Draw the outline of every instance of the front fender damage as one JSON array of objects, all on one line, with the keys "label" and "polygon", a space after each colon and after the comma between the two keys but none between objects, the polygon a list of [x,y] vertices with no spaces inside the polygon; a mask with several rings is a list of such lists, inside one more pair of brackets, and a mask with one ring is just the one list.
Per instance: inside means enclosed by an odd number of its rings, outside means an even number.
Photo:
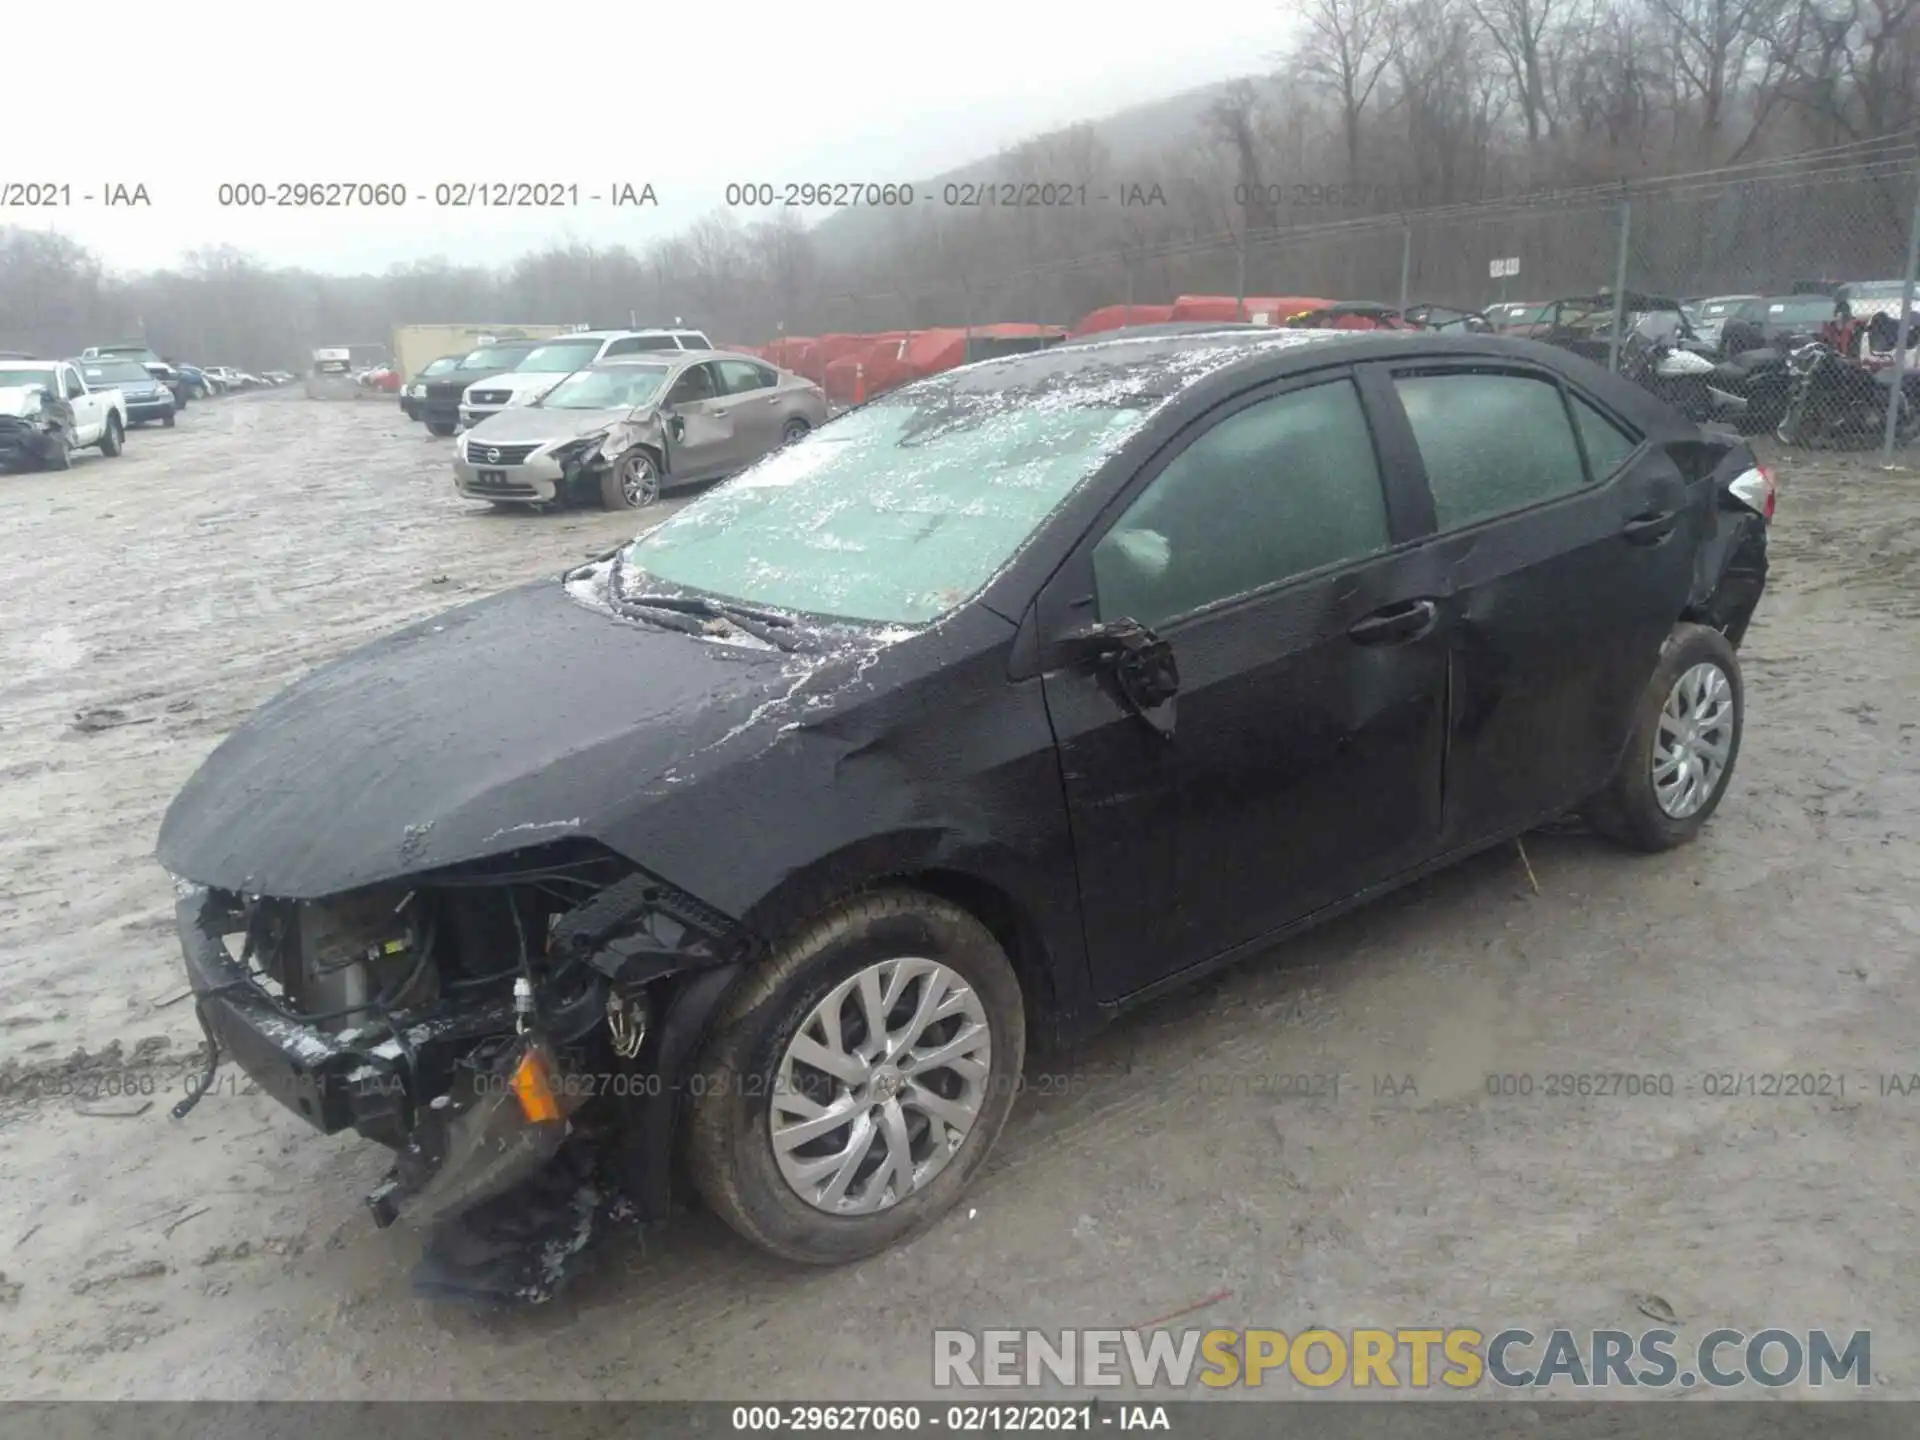
[{"label": "front fender damage", "polygon": [[[433,1172],[436,1178],[477,1170],[484,1177],[509,1149],[504,1137],[512,1134],[525,1170],[513,1187],[482,1195],[478,1204],[440,1205],[413,1281],[416,1292],[437,1298],[490,1303],[541,1303],[559,1291],[597,1242],[620,1227],[663,1222],[673,1207],[675,1133],[698,1050],[721,998],[740,973],[748,947],[745,932],[728,917],[644,872],[617,882],[556,920],[548,935],[548,954],[558,967],[581,964],[596,976],[592,992],[606,1015],[584,1044],[576,1041],[563,1056],[546,1056],[561,1124],[538,1124],[518,1103],[471,1109],[461,1137],[447,1133],[448,1149]],[[465,1140],[464,1171],[452,1165]],[[422,1188],[419,1201],[433,1203],[433,1190]],[[401,1180],[405,1156],[388,1183]]]},{"label": "front fender damage", "polygon": [[[726,914],[605,852],[591,859],[530,863],[526,851],[505,862],[486,862],[327,900],[287,902],[183,886],[177,913],[197,1010],[209,1042],[210,1064],[199,1091],[175,1110],[183,1118],[225,1054],[283,1103],[327,1133],[349,1128],[394,1150],[394,1165],[366,1201],[378,1225],[404,1220],[426,1236],[413,1284],[423,1295],[495,1303],[537,1303],[553,1296],[616,1221],[657,1222],[671,1209],[674,1124],[706,1024],[750,949],[746,932]],[[237,960],[225,937],[244,936]]]}]

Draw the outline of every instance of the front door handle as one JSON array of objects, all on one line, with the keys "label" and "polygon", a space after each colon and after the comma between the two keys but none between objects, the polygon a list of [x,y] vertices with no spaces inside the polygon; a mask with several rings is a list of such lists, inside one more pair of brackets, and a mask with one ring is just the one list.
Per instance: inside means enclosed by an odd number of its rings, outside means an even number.
[{"label": "front door handle", "polygon": [[1382,608],[1360,619],[1348,631],[1349,636],[1356,644],[1374,646],[1406,643],[1422,638],[1432,630],[1438,614],[1437,606],[1432,600],[1419,599]]},{"label": "front door handle", "polygon": [[1639,515],[1628,521],[1621,533],[1628,542],[1639,545],[1649,545],[1657,543],[1673,532],[1678,518],[1678,511],[1669,510]]}]

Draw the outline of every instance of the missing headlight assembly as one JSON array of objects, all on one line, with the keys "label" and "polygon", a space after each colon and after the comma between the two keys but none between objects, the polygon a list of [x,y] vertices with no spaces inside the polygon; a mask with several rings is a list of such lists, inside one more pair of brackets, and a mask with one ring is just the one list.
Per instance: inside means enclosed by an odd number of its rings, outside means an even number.
[{"label": "missing headlight assembly", "polygon": [[729,972],[742,935],[729,919],[598,847],[575,842],[318,900],[285,900],[182,886],[177,916],[188,972],[211,1053],[207,1076],[174,1113],[183,1118],[208,1089],[218,1061],[230,1057],[262,1088],[326,1133],[350,1129],[396,1152],[391,1172],[366,1200],[378,1225],[404,1219],[428,1231],[424,1287],[435,1293],[537,1301],[551,1294],[604,1221],[620,1211],[657,1211],[662,1184],[646,1170],[667,1164],[668,1149],[637,1138],[658,1131],[679,1081],[660,1067],[662,1032],[692,1023],[677,1004],[677,976]]}]

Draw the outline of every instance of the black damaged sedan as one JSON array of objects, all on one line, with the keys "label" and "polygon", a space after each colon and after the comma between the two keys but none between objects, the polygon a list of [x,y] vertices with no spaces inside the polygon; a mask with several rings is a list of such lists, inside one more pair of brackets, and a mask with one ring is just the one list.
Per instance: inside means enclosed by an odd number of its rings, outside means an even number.
[{"label": "black damaged sedan", "polygon": [[767,458],[604,560],[417,623],[321,669],[268,704],[216,749],[169,809],[157,852],[177,881],[185,964],[214,1050],[324,1132],[354,1129],[397,1156],[369,1205],[428,1231],[420,1283],[427,1291],[543,1299],[610,1218],[656,1219],[691,1191],[752,1242],[798,1261],[847,1262],[929,1226],[962,1195],[1010,1113],[1030,1041],[1070,1039],[1119,1009],[1570,810],[1631,847],[1656,852],[1692,839],[1722,800],[1740,748],[1744,698],[1736,653],[1763,588],[1774,485],[1747,449],[1573,355],[1531,342],[1462,335],[1239,329],[1116,336],[978,364],[891,392]]}]

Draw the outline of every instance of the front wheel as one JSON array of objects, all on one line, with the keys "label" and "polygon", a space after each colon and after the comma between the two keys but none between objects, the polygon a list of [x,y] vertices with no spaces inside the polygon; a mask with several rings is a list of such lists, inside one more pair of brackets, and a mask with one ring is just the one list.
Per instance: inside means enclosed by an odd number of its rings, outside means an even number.
[{"label": "front wheel", "polygon": [[71,467],[71,455],[66,435],[56,435],[51,438],[48,449],[43,460],[43,468],[50,471],[65,471]]},{"label": "front wheel", "polygon": [[619,456],[600,476],[600,495],[603,508],[613,510],[644,508],[658,500],[661,492],[661,476],[657,460],[649,450],[635,446]]},{"label": "front wheel", "polygon": [[1588,807],[1588,819],[1604,834],[1632,848],[1652,853],[1670,849],[1694,839],[1721,801],[1737,759],[1745,720],[1742,674],[1733,648],[1721,633],[1703,625],[1681,624],[1672,632],[1637,708],[1630,736],[1614,777]]},{"label": "front wheel", "polygon": [[169,410],[163,417],[161,421],[163,428],[175,428],[177,421],[177,412]]},{"label": "front wheel", "polygon": [[105,427],[99,447],[104,456],[111,457],[119,456],[123,452],[124,433],[118,415],[110,415]]},{"label": "front wheel", "polygon": [[776,1255],[806,1263],[838,1265],[873,1254],[933,1225],[959,1198],[988,1155],[1011,1109],[1024,1061],[1025,1018],[1020,986],[1006,955],[987,928],[960,907],[917,890],[889,889],[857,896],[824,912],[768,957],[725,1006],[689,1085],[693,1099],[688,1145],[690,1172],[701,1197],[741,1236]]},{"label": "front wheel", "polygon": [[454,422],[430,421],[426,424],[430,434],[436,437],[444,438],[452,436],[455,432],[457,427]]}]

